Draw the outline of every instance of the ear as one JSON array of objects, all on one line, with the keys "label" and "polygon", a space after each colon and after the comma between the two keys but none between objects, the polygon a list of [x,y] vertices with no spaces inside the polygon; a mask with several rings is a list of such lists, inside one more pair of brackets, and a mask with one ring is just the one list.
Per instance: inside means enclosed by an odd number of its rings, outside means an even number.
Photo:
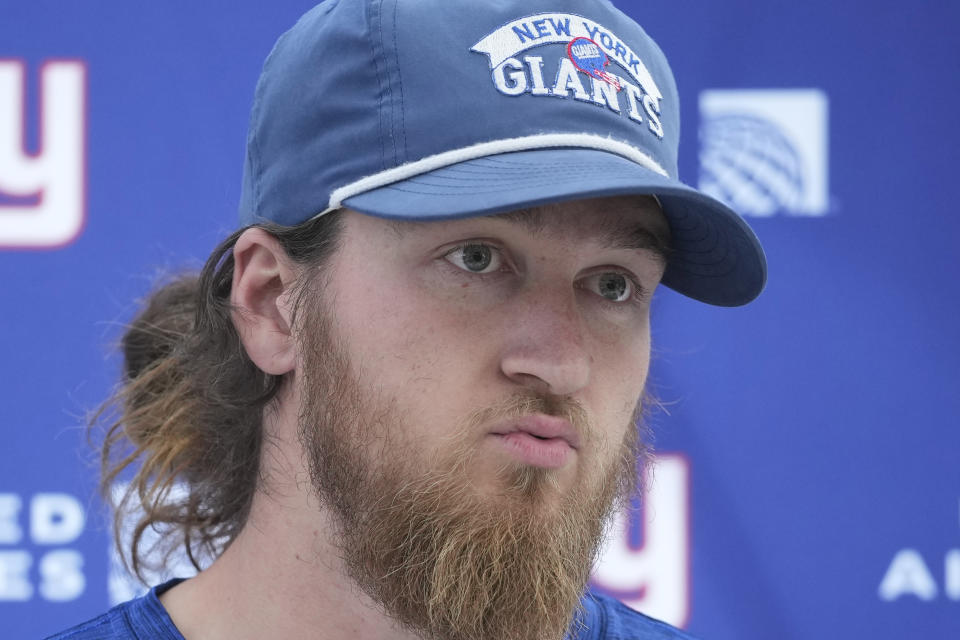
[{"label": "ear", "polygon": [[291,286],[295,281],[297,272],[277,239],[263,229],[254,227],[243,232],[233,248],[234,266],[231,296],[233,321],[248,356],[265,373],[282,376],[296,367],[296,350],[291,327]]}]

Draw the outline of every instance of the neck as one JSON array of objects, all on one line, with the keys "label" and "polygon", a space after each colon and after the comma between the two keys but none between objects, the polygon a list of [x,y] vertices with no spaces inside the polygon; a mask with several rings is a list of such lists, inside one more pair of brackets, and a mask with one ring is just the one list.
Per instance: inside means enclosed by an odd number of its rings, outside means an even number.
[{"label": "neck", "polygon": [[[416,638],[414,634],[399,627],[348,578],[335,545],[333,520],[318,505],[306,470],[298,463],[278,466],[269,476],[269,489],[256,494],[246,526],[234,541],[213,564],[198,575],[165,592],[160,599],[178,628],[187,640],[228,638],[238,640],[268,637],[334,639],[352,637],[376,640],[403,640]],[[282,441],[275,441],[263,458],[272,458],[273,463],[300,461],[300,450]]]}]

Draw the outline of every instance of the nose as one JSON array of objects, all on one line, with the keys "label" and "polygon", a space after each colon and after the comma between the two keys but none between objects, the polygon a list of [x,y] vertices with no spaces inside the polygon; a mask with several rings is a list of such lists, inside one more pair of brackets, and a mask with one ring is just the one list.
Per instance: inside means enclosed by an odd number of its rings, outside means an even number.
[{"label": "nose", "polygon": [[573,291],[536,296],[517,305],[506,319],[506,337],[500,359],[501,372],[512,381],[539,392],[562,396],[575,394],[589,384],[591,371],[591,357],[586,344],[584,326],[577,309]]}]

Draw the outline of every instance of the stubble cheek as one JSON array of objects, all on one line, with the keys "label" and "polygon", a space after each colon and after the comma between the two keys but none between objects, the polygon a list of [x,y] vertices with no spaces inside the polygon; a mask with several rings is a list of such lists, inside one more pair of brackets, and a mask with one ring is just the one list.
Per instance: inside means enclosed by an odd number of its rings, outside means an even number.
[{"label": "stubble cheek", "polygon": [[594,361],[594,391],[597,395],[594,399],[603,416],[604,428],[606,444],[609,449],[606,454],[611,455],[621,445],[628,429],[636,429],[635,422],[640,404],[644,397],[649,375],[650,351],[650,342],[649,333],[644,330],[630,340],[614,345],[609,350],[605,349],[598,353]]},{"label": "stubble cheek", "polygon": [[394,288],[391,295],[396,296],[397,304],[356,304],[350,317],[344,318],[354,370],[365,393],[374,406],[390,406],[392,415],[387,417],[394,427],[404,432],[391,435],[392,442],[421,451],[424,455],[437,454],[449,447],[448,440],[469,411],[472,392],[477,390],[476,354],[457,337],[463,334],[462,327],[450,321],[448,311],[436,304],[415,299],[415,291]]}]

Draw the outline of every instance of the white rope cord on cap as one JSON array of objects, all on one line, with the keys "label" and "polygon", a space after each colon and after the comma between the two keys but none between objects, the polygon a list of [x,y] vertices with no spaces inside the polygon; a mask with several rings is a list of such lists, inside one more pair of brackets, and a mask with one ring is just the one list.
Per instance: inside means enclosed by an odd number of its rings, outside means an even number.
[{"label": "white rope cord on cap", "polygon": [[437,154],[371,175],[336,189],[331,194],[327,208],[315,217],[320,216],[340,208],[344,200],[371,190],[465,161],[499,154],[547,148],[569,147],[600,150],[621,156],[664,177],[669,177],[669,173],[647,154],[635,147],[624,142],[593,134],[542,134],[485,142]]}]

